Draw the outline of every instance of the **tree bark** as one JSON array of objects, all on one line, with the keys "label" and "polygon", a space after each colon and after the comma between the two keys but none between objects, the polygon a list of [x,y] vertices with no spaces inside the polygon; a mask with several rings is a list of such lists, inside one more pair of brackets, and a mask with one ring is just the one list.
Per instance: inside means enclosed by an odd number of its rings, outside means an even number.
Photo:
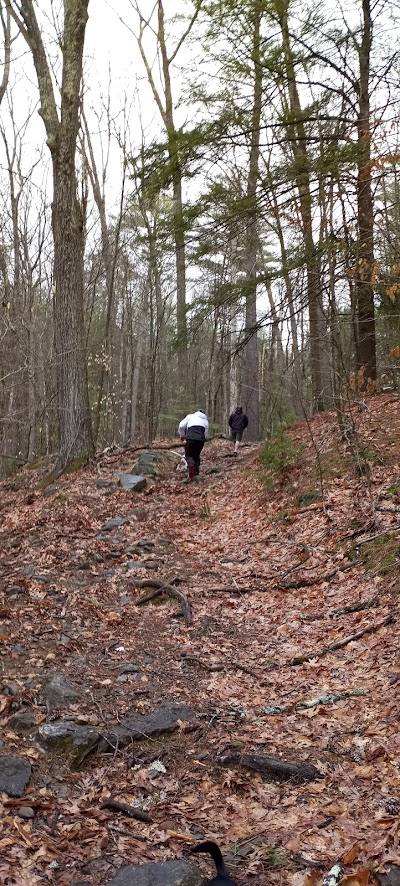
[{"label": "tree bark", "polygon": [[304,242],[307,283],[307,297],[309,317],[310,360],[313,408],[316,413],[325,409],[323,362],[326,336],[326,325],[323,311],[321,275],[320,264],[314,242],[312,226],[312,202],[310,182],[310,169],[305,128],[302,119],[302,112],[296,77],[292,50],[290,43],[288,19],[288,0],[284,0],[279,15],[288,89],[289,105],[289,113],[293,120],[286,125],[287,133],[294,160],[296,184],[298,190]]},{"label": "tree bark", "polygon": [[40,113],[45,125],[48,145],[52,158],[53,187],[52,224],[54,244],[54,328],[58,404],[59,438],[58,467],[64,467],[74,459],[88,460],[94,453],[88,392],[85,346],[83,301],[84,289],[83,261],[85,240],[83,213],[77,195],[76,148],[79,125],[80,92],[82,77],[82,61],[89,0],[64,0],[64,26],[62,44],[62,75],[59,116],[51,74],[33,0],[23,0],[18,4],[12,0],[11,15],[17,23],[31,50],[39,86],[40,102]]},{"label": "tree bark", "polygon": [[372,191],[371,168],[370,98],[369,93],[370,65],[370,57],[372,42],[372,25],[370,0],[362,0],[363,24],[362,38],[359,50],[359,110],[357,123],[358,141],[357,208],[358,232],[358,250],[355,288],[356,292],[357,318],[358,332],[356,346],[357,365],[361,389],[366,389],[369,381],[375,381],[377,377],[376,355],[374,294],[373,282],[374,268],[374,244],[373,235],[374,215]]},{"label": "tree bark", "polygon": [[263,72],[260,55],[260,33],[262,14],[261,0],[254,0],[253,19],[252,63],[254,69],[253,102],[251,125],[251,138],[250,155],[246,197],[247,207],[246,253],[245,261],[246,283],[245,338],[242,402],[249,421],[247,432],[248,440],[257,441],[260,433],[259,392],[259,366],[257,320],[257,267],[258,245],[257,220],[257,189],[259,169],[260,141],[260,127],[262,103],[262,90]]}]

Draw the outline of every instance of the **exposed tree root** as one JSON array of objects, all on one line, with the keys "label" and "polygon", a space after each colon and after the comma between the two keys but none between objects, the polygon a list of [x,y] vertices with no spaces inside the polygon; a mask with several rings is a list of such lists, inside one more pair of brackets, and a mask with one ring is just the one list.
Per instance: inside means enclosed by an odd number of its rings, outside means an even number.
[{"label": "exposed tree root", "polygon": [[179,602],[181,606],[186,626],[190,626],[193,623],[191,607],[189,602],[185,595],[171,584],[166,583],[152,579],[147,579],[135,582],[135,587],[149,588],[153,588],[154,590],[137,601],[136,605],[142,605],[160,596],[165,595]]}]

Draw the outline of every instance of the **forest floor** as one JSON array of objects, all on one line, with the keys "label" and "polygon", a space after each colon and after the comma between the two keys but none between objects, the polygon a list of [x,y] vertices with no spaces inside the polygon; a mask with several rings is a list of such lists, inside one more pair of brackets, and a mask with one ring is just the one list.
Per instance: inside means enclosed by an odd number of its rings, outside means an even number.
[{"label": "forest floor", "polygon": [[[0,884],[106,884],[122,865],[184,856],[190,844],[206,835],[220,843],[237,884],[316,886],[335,862],[344,864],[345,886],[364,886],[387,864],[399,864],[400,774],[398,597],[400,588],[400,398],[387,393],[367,399],[362,410],[352,407],[353,426],[344,440],[332,412],[292,427],[292,462],[272,473],[260,461],[261,446],[246,445],[234,460],[229,441],[219,440],[205,446],[201,482],[183,483],[169,451],[161,452],[164,475],[141,493],[128,493],[115,484],[117,473],[129,470],[137,454],[132,450],[104,452],[92,465],[47,484],[44,465],[24,470],[0,484],[0,693],[1,755],[20,755],[32,764],[32,777],[21,799],[0,794]],[[37,732],[40,726],[69,718],[104,732],[127,714],[152,712],[159,704],[186,703],[195,713],[194,721],[179,721],[176,731],[90,754],[75,766],[68,749],[44,747]],[[252,768],[252,755],[316,767],[312,780],[268,778]],[[192,609],[192,625],[186,625],[178,602],[168,597],[137,606],[145,592],[137,581],[152,578],[170,583],[185,595]],[[53,674],[59,674],[77,690],[77,700],[59,709],[43,702],[42,688]],[[148,810],[152,822],[141,822],[101,806],[110,797]],[[126,518],[120,527],[104,531],[107,519]],[[213,867],[203,858],[200,865],[210,873]]]}]

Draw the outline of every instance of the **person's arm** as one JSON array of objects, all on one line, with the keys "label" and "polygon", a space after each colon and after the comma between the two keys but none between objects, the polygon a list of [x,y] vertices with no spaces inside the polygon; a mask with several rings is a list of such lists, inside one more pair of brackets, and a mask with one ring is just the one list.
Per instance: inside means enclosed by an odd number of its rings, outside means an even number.
[{"label": "person's arm", "polygon": [[209,437],[208,436],[209,430],[209,424],[207,419],[206,418],[205,425],[205,429],[204,427],[205,433],[205,438]]},{"label": "person's arm", "polygon": [[233,416],[232,413],[229,417],[228,423],[229,427],[232,427]]},{"label": "person's arm", "polygon": [[186,434],[188,417],[187,415],[180,423],[178,429],[178,433],[182,440],[184,438]]}]

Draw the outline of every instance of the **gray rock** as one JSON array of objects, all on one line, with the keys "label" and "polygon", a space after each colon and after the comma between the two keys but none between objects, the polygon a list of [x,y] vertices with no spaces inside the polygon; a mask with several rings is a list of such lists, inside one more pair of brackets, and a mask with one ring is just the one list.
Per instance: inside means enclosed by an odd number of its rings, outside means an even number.
[{"label": "gray rock", "polygon": [[382,871],[377,872],[376,876],[380,885],[381,886],[400,886],[400,867],[396,865],[385,864]]},{"label": "gray rock", "polygon": [[28,729],[32,728],[35,724],[35,718],[34,714],[32,710],[22,710],[15,713],[10,722],[10,724],[14,729],[21,730]]},{"label": "gray rock", "polygon": [[95,746],[99,739],[99,733],[92,727],[77,724],[74,720],[59,721],[54,722],[41,725],[38,730],[41,740],[49,747],[61,747],[67,752],[74,750],[85,751]]},{"label": "gray rock", "polygon": [[139,560],[137,561],[129,561],[126,565],[127,569],[130,570],[141,569],[145,568],[146,565],[144,561]]},{"label": "gray rock", "polygon": [[5,792],[8,796],[15,797],[19,797],[23,796],[26,787],[31,777],[32,771],[30,763],[25,758],[14,756],[0,756],[0,791]]},{"label": "gray rock", "polygon": [[150,450],[144,450],[141,454],[139,460],[140,462],[149,463],[162,463],[162,458],[156,451]]},{"label": "gray rock", "polygon": [[128,491],[132,491],[139,492],[145,489],[147,485],[147,479],[142,475],[135,475],[131,474],[121,473],[119,476],[120,483],[123,489]]},{"label": "gray rock", "polygon": [[182,859],[156,863],[130,865],[121,869],[115,877],[108,882],[107,886],[204,886],[206,881],[199,867],[189,862]]},{"label": "gray rock", "polygon": [[33,576],[35,573],[35,567],[32,565],[27,565],[21,569],[21,573],[20,574],[29,578]]},{"label": "gray rock", "polygon": [[68,704],[78,700],[80,696],[79,692],[72,687],[63,677],[63,676],[55,673],[43,688],[42,693],[44,700],[50,704],[58,707],[64,704]]},{"label": "gray rock", "polygon": [[180,720],[189,721],[195,719],[195,712],[186,705],[173,702],[169,703],[165,702],[146,715],[134,714],[123,717],[105,736],[108,741],[100,743],[100,750],[109,751],[118,744],[119,747],[124,747],[136,740],[173,732],[178,728]]},{"label": "gray rock", "polygon": [[16,596],[25,592],[22,586],[18,585],[13,585],[6,588],[5,592],[7,595],[11,595],[11,594]]},{"label": "gray rock", "polygon": [[141,668],[138,664],[134,664],[128,663],[126,664],[121,666],[120,671],[121,674],[137,673],[141,673]]},{"label": "gray rock", "polygon": [[128,522],[127,518],[121,517],[117,517],[109,520],[101,527],[102,531],[110,531],[123,525]]},{"label": "gray rock", "polygon": [[111,480],[107,480],[99,479],[96,484],[96,487],[99,488],[107,488],[113,485],[113,481]]},{"label": "gray rock", "polygon": [[18,808],[17,814],[19,818],[26,819],[26,820],[33,819],[35,814],[33,808],[28,806],[22,806]]},{"label": "gray rock", "polygon": [[18,694],[21,688],[19,684],[13,681],[5,681],[2,686],[1,693],[8,696],[10,695],[14,696]]},{"label": "gray rock", "polygon": [[157,477],[157,472],[153,466],[153,465],[146,463],[140,462],[136,465],[131,468],[131,474],[136,475],[142,475],[152,477]]},{"label": "gray rock", "polygon": [[159,565],[156,561],[152,560],[147,560],[145,563],[145,568],[149,570],[158,570],[159,566]]}]

